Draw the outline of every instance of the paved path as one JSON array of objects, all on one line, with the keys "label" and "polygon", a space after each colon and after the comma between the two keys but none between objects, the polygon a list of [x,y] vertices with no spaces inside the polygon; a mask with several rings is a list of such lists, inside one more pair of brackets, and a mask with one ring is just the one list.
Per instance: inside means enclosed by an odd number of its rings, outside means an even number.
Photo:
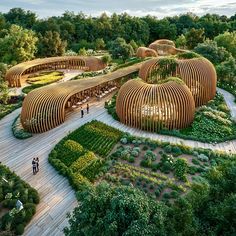
[{"label": "paved path", "polygon": [[[31,138],[26,140],[19,140],[14,138],[11,131],[11,126],[16,116],[20,113],[20,109],[13,112],[0,121],[0,161],[8,167],[33,187],[37,189],[40,195],[41,201],[37,208],[37,212],[33,219],[27,227],[24,235],[30,236],[34,236],[38,235],[43,236],[54,235],[58,236],[63,235],[62,230],[67,225],[66,213],[73,210],[77,203],[73,189],[69,185],[67,179],[59,175],[48,162],[48,155],[55,145],[57,143],[70,132],[74,130],[85,123],[98,118],[101,114],[105,112],[104,107],[104,101],[93,104],[91,107],[89,116],[86,114],[82,120],[80,117],[80,112],[78,111],[72,113],[67,121],[58,127],[48,132],[35,135]],[[40,160],[40,172],[34,176],[32,174],[31,164],[32,158],[38,156]]]},{"label": "paved path", "polygon": [[222,89],[218,88],[217,87],[217,91],[221,93],[224,97],[227,105],[231,111],[231,114],[234,120],[236,120],[236,108],[235,97],[230,93]]},{"label": "paved path", "polygon": [[[20,113],[20,109],[17,110],[0,120],[0,161],[7,166],[28,183],[39,191],[41,201],[37,208],[37,212],[30,224],[26,227],[25,235],[30,236],[40,235],[43,236],[54,235],[58,236],[63,235],[62,230],[67,224],[66,214],[74,208],[77,204],[74,192],[68,183],[67,179],[59,175],[48,162],[48,154],[53,148],[67,133],[92,120],[96,119],[134,135],[155,139],[159,139],[173,143],[182,143],[194,147],[210,148],[215,150],[230,151],[236,153],[236,140],[215,145],[212,145],[194,141],[184,140],[174,137],[155,134],[142,131],[126,126],[114,120],[107,113],[104,107],[104,101],[96,102],[91,106],[90,114],[81,119],[79,111],[72,112],[64,123],[58,127],[45,133],[34,135],[32,138],[24,140],[17,140],[12,136],[11,127],[12,123],[16,116]],[[32,176],[31,163],[32,158],[38,156],[40,159],[40,171],[36,176]],[[233,102],[233,96],[225,91],[221,91],[225,97],[234,117],[235,117],[236,108]]]},{"label": "paved path", "polygon": [[[125,132],[128,132],[136,136],[144,137],[154,139],[152,140],[157,140],[168,141],[172,143],[180,143],[178,144],[184,143],[185,145],[198,148],[198,147],[207,148],[214,150],[218,150],[228,152],[236,153],[236,140],[229,141],[221,143],[214,145],[215,144],[204,143],[196,141],[190,140],[185,140],[177,137],[158,134],[148,132],[139,130],[139,129],[129,127],[115,120],[107,113],[103,113],[103,115],[99,117],[99,120],[109,125],[117,128]],[[218,92],[219,92],[223,95],[228,106],[231,111],[231,112],[233,119],[236,119],[236,104],[234,101],[234,96],[228,92],[219,88],[217,88]]]}]

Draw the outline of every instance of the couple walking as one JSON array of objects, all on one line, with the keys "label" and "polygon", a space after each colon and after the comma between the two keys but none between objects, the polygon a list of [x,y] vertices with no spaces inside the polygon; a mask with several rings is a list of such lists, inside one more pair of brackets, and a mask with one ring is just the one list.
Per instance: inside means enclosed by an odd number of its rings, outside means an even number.
[{"label": "couple walking", "polygon": [[32,164],[33,170],[33,174],[35,175],[39,170],[39,158],[37,157],[38,158],[33,158]]},{"label": "couple walking", "polygon": [[[84,115],[84,111],[82,106],[81,108],[81,117],[82,119]],[[88,115],[89,113],[89,105],[88,103],[86,107],[87,113]]]}]

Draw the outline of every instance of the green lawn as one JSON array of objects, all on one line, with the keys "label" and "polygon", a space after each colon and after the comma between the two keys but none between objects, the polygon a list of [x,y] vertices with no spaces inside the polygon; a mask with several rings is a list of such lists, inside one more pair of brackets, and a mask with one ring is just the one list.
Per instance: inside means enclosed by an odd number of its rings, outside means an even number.
[{"label": "green lawn", "polygon": [[26,94],[35,89],[41,87],[58,81],[62,79],[63,77],[63,72],[55,71],[53,72],[40,72],[40,73],[35,75],[31,77],[28,77],[26,81],[31,85],[24,88],[22,89],[23,93],[27,93]]}]

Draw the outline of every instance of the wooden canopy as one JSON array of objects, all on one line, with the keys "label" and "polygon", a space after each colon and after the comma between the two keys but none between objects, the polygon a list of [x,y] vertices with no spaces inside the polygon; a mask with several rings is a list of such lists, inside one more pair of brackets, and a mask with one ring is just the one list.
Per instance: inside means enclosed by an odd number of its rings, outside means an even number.
[{"label": "wooden canopy", "polygon": [[156,132],[163,128],[172,129],[178,129],[186,127],[190,125],[194,118],[195,106],[193,97],[189,89],[185,84],[174,81],[169,81],[162,84],[149,84],[139,79],[127,81],[121,88],[118,93],[116,105],[116,110],[121,122],[130,126],[154,132]]},{"label": "wooden canopy", "polygon": [[150,48],[144,47],[139,47],[136,53],[137,57],[141,58],[152,57],[157,57],[158,55],[158,53],[154,50]]},{"label": "wooden canopy", "polygon": [[47,131],[55,127],[64,122],[65,118],[65,111],[66,107],[71,107],[75,103],[85,96],[91,96],[98,92],[101,88],[109,83],[115,82],[120,79],[128,75],[139,71],[142,63],[140,63],[130,67],[121,69],[114,72],[110,74],[89,78],[79,80],[69,81],[61,83],[50,85],[34,90],[28,94],[24,100],[22,108],[21,117],[21,122],[24,128],[29,131],[33,133],[39,133]]},{"label": "wooden canopy", "polygon": [[[215,69],[211,62],[205,58],[201,57],[200,58],[186,59],[176,59],[177,64],[176,69],[172,75],[181,78],[186,84],[189,88],[192,93],[197,107],[206,104],[210,100],[214,98],[216,93],[216,87],[217,77]],[[162,58],[154,58],[144,63],[141,68],[139,72],[139,77],[143,79],[144,81],[148,82],[154,71],[157,71],[159,68],[159,61]]]},{"label": "wooden canopy", "polygon": [[21,77],[24,75],[32,73],[39,71],[51,69],[53,70],[60,69],[82,69],[86,71],[96,71],[105,68],[105,64],[99,59],[95,57],[91,57],[71,56],[66,56],[62,57],[56,57],[37,59],[30,61],[24,62],[12,67],[7,71],[5,79],[9,82],[9,86],[12,87],[21,87]]}]

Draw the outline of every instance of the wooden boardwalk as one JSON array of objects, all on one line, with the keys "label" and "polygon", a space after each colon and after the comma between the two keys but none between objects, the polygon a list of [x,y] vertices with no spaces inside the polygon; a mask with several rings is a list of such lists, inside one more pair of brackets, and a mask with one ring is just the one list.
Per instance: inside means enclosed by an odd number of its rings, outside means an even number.
[{"label": "wooden boardwalk", "polygon": [[[85,123],[97,118],[106,111],[103,109],[104,101],[93,104],[89,115],[86,114],[82,120],[80,117],[80,112],[76,111],[72,113],[67,121],[58,127],[48,132],[35,135],[32,138],[24,140],[19,140],[14,138],[11,131],[11,126],[16,116],[20,113],[20,108],[7,116],[0,121],[0,161],[7,166],[24,180],[27,182],[39,192],[41,201],[37,208],[37,212],[33,219],[27,227],[24,235],[31,236],[39,235],[44,236],[48,235],[57,236],[63,235],[62,230],[67,224],[66,214],[76,206],[76,200],[74,191],[69,185],[67,179],[59,175],[48,162],[48,155],[55,145],[57,143],[70,132],[74,130]],[[39,156],[40,164],[40,172],[36,175],[32,175],[32,169],[31,164],[32,158]]]},{"label": "wooden boardwalk", "polygon": [[[34,135],[32,138],[24,140],[18,140],[13,137],[11,130],[12,123],[16,116],[20,113],[20,108],[7,116],[0,121],[0,161],[7,166],[33,187],[39,191],[41,201],[37,208],[37,212],[33,219],[27,227],[24,235],[31,236],[39,235],[44,236],[48,235],[57,236],[63,235],[62,229],[67,225],[66,213],[74,209],[77,203],[73,189],[69,185],[67,179],[59,175],[48,162],[48,155],[55,145],[58,142],[71,131],[88,122],[94,119],[99,120],[107,124],[115,127],[123,131],[129,132],[134,135],[139,136],[166,141],[173,143],[181,143],[194,147],[210,148],[215,150],[219,150],[236,153],[236,140],[214,145],[188,140],[183,140],[179,138],[151,133],[128,127],[114,120],[107,113],[104,107],[104,100],[92,104],[89,115],[86,114],[81,120],[79,111],[71,112],[65,123],[58,127],[45,133]],[[31,164],[32,158],[38,156],[40,160],[40,172],[34,176],[32,174]],[[236,117],[236,107],[233,101],[233,96],[224,91],[223,92],[229,106],[232,110],[232,114]]]}]

